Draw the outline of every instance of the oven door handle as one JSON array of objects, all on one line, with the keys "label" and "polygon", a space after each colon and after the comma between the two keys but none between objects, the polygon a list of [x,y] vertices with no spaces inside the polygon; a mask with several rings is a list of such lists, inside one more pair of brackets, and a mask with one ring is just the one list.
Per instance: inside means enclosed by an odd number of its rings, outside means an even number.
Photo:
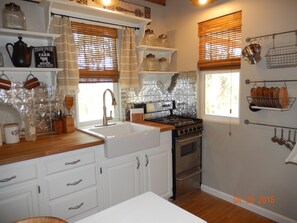
[{"label": "oven door handle", "polygon": [[176,180],[179,181],[183,181],[197,174],[202,172],[200,167],[199,166],[196,170],[196,167],[194,173],[192,170],[190,173],[184,174],[180,174],[176,176]]},{"label": "oven door handle", "polygon": [[199,134],[199,135],[194,137],[183,139],[182,140],[176,139],[176,142],[181,143],[186,142],[190,140],[195,140],[203,136],[201,135],[203,134]]}]

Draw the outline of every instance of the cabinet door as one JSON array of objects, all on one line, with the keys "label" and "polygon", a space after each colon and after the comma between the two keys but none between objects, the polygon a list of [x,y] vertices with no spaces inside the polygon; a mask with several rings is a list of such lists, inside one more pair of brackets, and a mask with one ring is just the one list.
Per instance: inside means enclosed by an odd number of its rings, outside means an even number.
[{"label": "cabinet door", "polygon": [[144,154],[144,192],[150,191],[161,196],[161,197],[168,198],[172,196],[172,162],[171,149],[162,149],[158,148]]},{"label": "cabinet door", "polygon": [[17,186],[12,186],[8,188],[1,188],[0,197],[0,215],[1,223],[10,223],[20,219],[31,217],[39,215],[37,189],[38,185],[34,183],[30,184],[20,184],[16,187]]},{"label": "cabinet door", "polygon": [[131,156],[125,156],[118,158],[108,160],[102,167],[100,172],[101,172],[103,180],[104,202],[105,209],[114,205],[134,197],[140,194],[140,161],[139,156],[133,155]]}]

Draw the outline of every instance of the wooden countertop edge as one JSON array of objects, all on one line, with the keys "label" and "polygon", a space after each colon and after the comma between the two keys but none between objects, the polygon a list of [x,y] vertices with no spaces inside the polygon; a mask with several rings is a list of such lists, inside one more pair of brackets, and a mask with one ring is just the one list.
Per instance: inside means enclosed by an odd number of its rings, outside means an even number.
[{"label": "wooden countertop edge", "polygon": [[[12,163],[28,160],[61,153],[66,152],[72,151],[85,148],[104,144],[104,140],[100,138],[84,132],[78,129],[73,133],[64,134],[58,135],[48,135],[38,136],[36,141],[32,142],[27,142],[23,139],[21,139],[21,142],[16,144],[3,144],[0,148],[0,166]],[[175,129],[175,127],[170,125],[166,125],[158,123],[146,121],[143,121],[138,123],[141,124],[160,128],[160,132],[170,131]]]}]

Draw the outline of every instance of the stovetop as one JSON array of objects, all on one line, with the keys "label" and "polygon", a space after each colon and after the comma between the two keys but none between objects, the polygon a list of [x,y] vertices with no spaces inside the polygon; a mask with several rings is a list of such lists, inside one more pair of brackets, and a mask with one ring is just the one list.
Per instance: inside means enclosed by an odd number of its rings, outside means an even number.
[{"label": "stovetop", "polygon": [[159,123],[171,125],[175,126],[177,128],[186,126],[195,124],[199,124],[202,123],[202,119],[193,118],[181,116],[174,115],[170,115],[172,116],[168,116],[154,119],[149,119],[148,121],[158,122]]}]

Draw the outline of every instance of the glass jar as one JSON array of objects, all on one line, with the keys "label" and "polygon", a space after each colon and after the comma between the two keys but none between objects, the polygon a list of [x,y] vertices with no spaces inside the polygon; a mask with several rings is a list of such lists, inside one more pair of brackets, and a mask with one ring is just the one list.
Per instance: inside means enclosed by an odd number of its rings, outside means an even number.
[{"label": "glass jar", "polygon": [[162,35],[159,35],[158,39],[157,42],[158,40],[158,45],[162,47],[169,48],[169,43],[168,36],[164,34],[160,34]]},{"label": "glass jar", "polygon": [[34,116],[32,112],[28,113],[25,117],[25,121],[24,119],[25,125],[25,140],[28,141],[35,141],[36,139],[36,129]]},{"label": "glass jar", "polygon": [[19,5],[17,5],[13,3],[8,3],[10,4],[5,4],[5,8],[2,11],[2,16],[3,28],[18,29],[22,30],[26,30],[26,19],[24,14]]},{"label": "glass jar", "polygon": [[157,71],[159,67],[158,66],[158,59],[154,57],[156,56],[152,54],[148,54],[146,57],[145,59],[144,57],[143,64],[143,70],[146,71]]},{"label": "glass jar", "polygon": [[149,46],[156,45],[157,40],[156,36],[153,31],[154,30],[147,29],[146,31],[145,29],[145,34],[141,42],[142,45],[147,45]]},{"label": "glass jar", "polygon": [[163,57],[159,59],[159,63],[160,71],[168,71],[169,62],[168,61],[166,58]]}]

